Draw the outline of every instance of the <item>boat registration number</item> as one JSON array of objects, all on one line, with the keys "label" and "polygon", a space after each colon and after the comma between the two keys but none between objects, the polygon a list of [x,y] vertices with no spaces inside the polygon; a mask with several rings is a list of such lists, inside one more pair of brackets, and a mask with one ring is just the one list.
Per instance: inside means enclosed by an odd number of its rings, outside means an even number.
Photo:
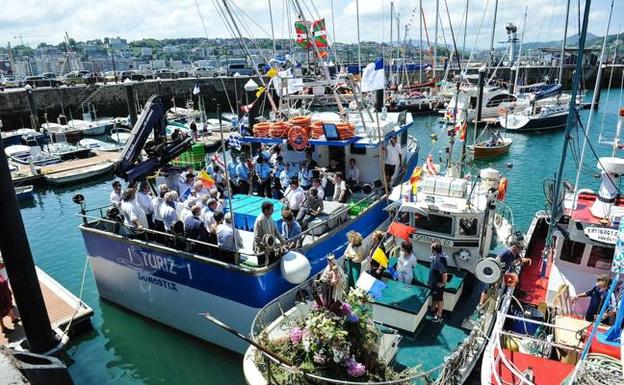
[{"label": "boat registration number", "polygon": [[413,240],[418,242],[429,243],[433,243],[434,241],[438,241],[440,242],[442,246],[449,247],[453,247],[455,243],[451,240],[439,238],[434,237],[421,234],[413,234],[412,237]]}]

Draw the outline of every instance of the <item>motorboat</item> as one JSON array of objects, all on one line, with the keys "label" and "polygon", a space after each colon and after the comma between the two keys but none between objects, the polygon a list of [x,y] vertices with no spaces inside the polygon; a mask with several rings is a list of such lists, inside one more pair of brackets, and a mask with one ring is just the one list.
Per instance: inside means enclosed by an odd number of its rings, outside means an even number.
[{"label": "motorboat", "polygon": [[122,146],[118,143],[112,143],[97,139],[91,138],[85,138],[79,141],[79,145],[85,148],[88,148],[92,150],[109,152],[113,152],[121,150]]},{"label": "motorboat", "polygon": [[42,131],[48,134],[52,140],[56,140],[57,136],[63,136],[67,140],[77,141],[83,136],[82,132],[79,128],[70,126],[66,124],[54,123],[50,122],[42,123]]},{"label": "motorboat", "polygon": [[0,135],[5,146],[17,144],[23,144],[29,139],[34,139],[41,145],[45,144],[47,140],[47,136],[43,133],[42,133],[30,128],[21,128],[16,130],[6,131],[1,132]]},{"label": "motorboat", "polygon": [[173,121],[190,122],[199,119],[203,116],[203,112],[191,108],[173,107],[167,111],[167,120]]},{"label": "motorboat", "polygon": [[64,134],[57,134],[55,137],[55,141],[51,142],[42,147],[43,152],[59,157],[62,160],[70,160],[80,158],[85,158],[91,156],[91,149],[78,145],[74,145],[67,142]]},{"label": "motorboat", "polygon": [[114,125],[110,119],[106,119],[94,121],[80,120],[76,119],[68,120],[68,126],[75,130],[79,130],[83,135],[88,136],[97,136],[105,134],[106,129],[111,127]]},{"label": "motorboat", "polygon": [[24,185],[22,186],[15,186],[15,192],[17,200],[21,201],[25,200],[29,200],[33,199],[34,195],[34,187],[31,185]]},{"label": "motorboat", "polygon": [[32,163],[35,166],[42,166],[62,162],[59,156],[43,152],[39,146],[31,146],[18,144],[5,147],[5,154],[13,161],[20,164],[28,165]]},{"label": "motorboat", "polygon": [[512,131],[531,131],[560,129],[565,127],[569,113],[569,106],[566,104],[552,104],[554,105],[535,106],[529,107],[524,110],[508,113],[506,112],[498,117],[499,124],[506,129]]},{"label": "motorboat", "polygon": [[44,173],[44,176],[47,182],[56,185],[61,185],[79,182],[94,178],[109,173],[112,169],[115,162],[109,161],[104,162],[88,166],[78,166],[74,168],[52,173]]},{"label": "motorboat", "polygon": [[[496,157],[508,153],[513,141],[512,138],[504,137],[497,131],[492,131],[489,138],[486,140],[478,140],[471,148],[473,155],[473,159],[482,159]],[[489,131],[487,130],[483,132]]]},{"label": "motorboat", "polygon": [[111,130],[110,137],[110,139],[114,142],[123,146],[129,139],[131,137],[130,130],[124,128],[118,127],[116,127]]}]

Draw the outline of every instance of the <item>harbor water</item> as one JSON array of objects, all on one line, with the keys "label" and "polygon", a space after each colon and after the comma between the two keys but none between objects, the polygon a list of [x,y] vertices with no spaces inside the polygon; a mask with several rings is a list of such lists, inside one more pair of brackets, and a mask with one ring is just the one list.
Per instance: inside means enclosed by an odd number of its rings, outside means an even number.
[{"label": "harbor water", "polygon": [[[72,339],[64,359],[76,384],[185,384],[243,384],[241,356],[204,342],[142,317],[99,299],[93,276],[88,268],[81,297],[95,312],[92,321],[94,329],[86,334]],[[61,189],[38,189],[32,202],[22,203],[22,214],[36,264],[76,295],[80,294],[86,253],[78,226],[81,220],[75,215],[79,208],[72,201],[73,194],[82,193],[89,208],[107,205],[112,177],[106,177],[83,184]],[[545,210],[543,180],[554,177],[560,158],[563,141],[563,129],[551,132],[519,133],[506,133],[514,141],[509,154],[492,160],[478,162],[473,169],[491,166],[502,171],[509,181],[506,203],[513,209],[516,226],[525,232],[536,210]],[[599,136],[612,141],[617,121],[620,94],[618,90],[603,90],[601,108],[596,112],[590,133],[592,147],[586,147],[584,165],[581,169],[581,186],[597,190],[599,186],[597,163],[594,151],[600,156],[610,156],[612,147],[599,143]],[[446,128],[439,125],[437,115],[415,117],[411,133],[421,142],[420,158],[424,159],[430,152],[437,163],[440,153],[444,156],[447,141]],[[568,156],[565,177],[574,184],[583,138],[581,127],[572,130],[572,143]],[[586,124],[589,110],[580,111],[582,125]],[[468,131],[468,141],[472,142],[472,126]],[[455,152],[459,154],[461,142],[457,142]],[[434,143],[430,134],[437,134],[438,140]],[[509,164],[514,167],[503,172]]]}]

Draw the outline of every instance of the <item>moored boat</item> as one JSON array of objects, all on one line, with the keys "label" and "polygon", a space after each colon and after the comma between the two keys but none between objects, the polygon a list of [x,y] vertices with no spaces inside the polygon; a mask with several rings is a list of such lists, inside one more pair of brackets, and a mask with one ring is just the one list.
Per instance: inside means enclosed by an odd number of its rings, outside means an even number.
[{"label": "moored boat", "polygon": [[93,150],[109,152],[120,151],[122,146],[116,143],[112,143],[103,141],[98,139],[90,138],[86,138],[79,141],[80,146]]},{"label": "moored boat", "polygon": [[28,200],[33,199],[34,195],[34,187],[31,185],[24,185],[22,186],[15,186],[15,190],[16,198],[21,201],[22,200]]},{"label": "moored boat", "polygon": [[30,146],[18,144],[16,145],[6,146],[5,151],[6,155],[13,161],[17,163],[27,165],[32,163],[35,166],[41,166],[60,162],[61,160],[58,156],[49,154],[41,151],[41,149],[37,146]]},{"label": "moored boat", "polygon": [[504,111],[498,118],[499,124],[506,129],[512,131],[535,131],[560,129],[565,127],[569,113],[569,107],[564,104],[553,104],[555,105],[536,106],[530,107],[522,111],[517,111],[510,113]]},{"label": "moored boat", "polygon": [[47,173],[44,172],[44,176],[47,182],[58,185],[74,183],[94,178],[108,173],[112,170],[114,163],[110,161],[105,161],[105,162],[85,167],[81,166],[74,168],[57,172]]}]

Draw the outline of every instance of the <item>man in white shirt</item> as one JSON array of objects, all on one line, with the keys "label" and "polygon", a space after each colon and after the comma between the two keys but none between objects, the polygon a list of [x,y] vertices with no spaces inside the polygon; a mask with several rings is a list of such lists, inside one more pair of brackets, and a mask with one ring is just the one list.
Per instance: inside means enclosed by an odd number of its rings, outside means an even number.
[{"label": "man in white shirt", "polygon": [[152,199],[149,184],[144,181],[140,183],[140,188],[136,196],[136,201],[141,208],[142,208],[145,213],[147,220],[148,225],[150,229],[153,228],[153,211],[151,199]]},{"label": "man in white shirt", "polygon": [[298,180],[293,178],[290,182],[289,189],[285,193],[284,197],[284,201],[293,213],[295,217],[298,213],[300,209],[301,204],[305,198],[305,192],[303,188],[299,186]]},{"label": "man in white shirt", "polygon": [[402,161],[402,157],[400,147],[397,142],[397,137],[393,136],[387,146],[384,147],[385,159],[384,170],[387,183],[389,185],[392,178],[394,174],[400,165]]},{"label": "man in white shirt", "polygon": [[338,171],[333,178],[328,175],[327,178],[333,182],[335,186],[334,190],[333,199],[331,200],[341,203],[346,203],[350,195],[350,191],[344,179],[342,172]]},{"label": "man in white shirt", "polygon": [[[226,213],[224,216],[224,221],[218,221],[216,230],[217,236],[217,242],[219,247],[229,250],[234,250],[242,248],[242,238],[237,230],[233,229],[232,224],[231,213]],[[220,215],[216,217],[220,219]]]},{"label": "man in white shirt", "polygon": [[131,235],[135,235],[141,232],[144,228],[148,228],[148,222],[144,211],[135,200],[135,189],[128,189],[122,193],[121,212],[124,218],[124,225],[129,228]]},{"label": "man in white shirt", "polygon": [[322,200],[326,199],[325,198],[325,191],[319,178],[314,178],[311,186],[317,190],[317,197]]},{"label": "man in white shirt", "polygon": [[195,180],[195,174],[192,172],[188,172],[185,177],[185,181],[180,181],[178,187],[178,192],[179,196],[183,196],[187,190],[193,191],[193,184]]},{"label": "man in white shirt", "polygon": [[[151,199],[152,212],[153,230],[160,232],[164,232],[164,224],[162,216],[160,212],[161,207],[164,203],[164,195],[169,191],[167,184],[162,184],[158,186],[158,190],[159,194]],[[157,236],[157,240],[162,241],[162,238],[158,237]]]},{"label": "man in white shirt", "polygon": [[167,232],[171,232],[174,224],[179,220],[175,207],[178,199],[178,195],[176,191],[170,191],[164,194],[164,202],[160,206],[160,214],[163,219],[164,228]]},{"label": "man in white shirt", "polygon": [[360,184],[360,171],[359,167],[358,167],[355,159],[351,158],[349,161],[349,166],[346,171],[346,180],[347,184],[351,187],[352,190]]},{"label": "man in white shirt", "polygon": [[217,210],[218,203],[216,199],[210,198],[207,202],[205,211],[203,219],[206,230],[210,233],[213,229],[216,224],[214,217],[214,215]]},{"label": "man in white shirt", "polygon": [[117,180],[115,180],[112,184],[113,190],[110,194],[109,199],[110,199],[110,203],[115,207],[119,208],[121,203],[121,183]]}]

